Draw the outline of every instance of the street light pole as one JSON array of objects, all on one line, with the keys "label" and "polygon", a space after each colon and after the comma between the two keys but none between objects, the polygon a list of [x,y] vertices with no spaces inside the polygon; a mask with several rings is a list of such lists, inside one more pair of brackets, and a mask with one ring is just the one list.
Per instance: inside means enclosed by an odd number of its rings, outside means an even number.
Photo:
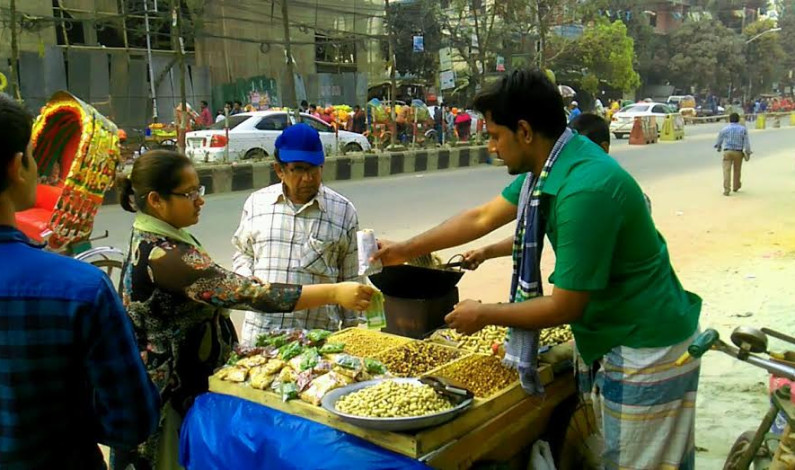
[{"label": "street light pole", "polygon": [[[748,59],[749,51],[749,45],[754,41],[758,39],[767,34],[781,31],[781,28],[772,28],[757,34],[749,39],[745,42],[746,48],[746,60]],[[748,72],[748,86],[747,97],[746,101],[749,101],[751,99],[752,87],[752,75],[750,69]]]}]

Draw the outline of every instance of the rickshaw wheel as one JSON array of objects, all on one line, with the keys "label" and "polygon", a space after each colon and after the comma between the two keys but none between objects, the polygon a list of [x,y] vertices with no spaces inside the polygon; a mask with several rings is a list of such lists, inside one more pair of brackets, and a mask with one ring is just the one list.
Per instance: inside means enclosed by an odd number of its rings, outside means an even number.
[{"label": "rickshaw wheel", "polygon": [[123,267],[123,262],[116,260],[96,260],[89,263],[105,273],[111,281],[114,286],[118,289],[120,285],[121,276]]}]

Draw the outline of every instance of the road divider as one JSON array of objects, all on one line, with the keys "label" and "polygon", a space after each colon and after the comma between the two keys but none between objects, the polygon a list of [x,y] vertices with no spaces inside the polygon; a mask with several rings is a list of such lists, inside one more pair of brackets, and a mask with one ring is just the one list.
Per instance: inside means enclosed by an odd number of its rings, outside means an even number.
[{"label": "road divider", "polygon": [[659,137],[656,121],[656,117],[652,116],[645,116],[641,117],[635,117],[629,139],[629,145],[646,145],[656,143]]},{"label": "road divider", "polygon": [[669,114],[664,119],[659,140],[662,141],[675,141],[684,139],[684,120],[682,116]]},{"label": "road divider", "polygon": [[[338,156],[326,157],[322,178],[326,182],[390,176],[411,173],[419,173],[490,164],[496,160],[489,152],[486,146],[460,147],[410,150],[397,152],[371,153],[357,153]],[[206,195],[263,188],[280,181],[273,168],[273,160],[268,159],[263,161],[251,163],[211,164],[196,164],[201,186],[205,186]],[[115,187],[105,193],[104,204],[118,204],[118,194]]]}]

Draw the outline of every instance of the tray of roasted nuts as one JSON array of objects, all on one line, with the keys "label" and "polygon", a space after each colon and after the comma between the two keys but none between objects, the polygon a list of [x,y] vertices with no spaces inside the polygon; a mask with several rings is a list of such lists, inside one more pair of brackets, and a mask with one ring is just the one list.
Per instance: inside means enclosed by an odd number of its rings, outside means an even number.
[{"label": "tray of roasted nuts", "polygon": [[503,366],[500,358],[496,356],[473,354],[432,371],[432,375],[446,379],[453,384],[463,387],[473,392],[477,398],[483,399],[488,398],[500,391],[516,383],[519,379],[517,371]]},{"label": "tray of roasted nuts", "polygon": [[412,341],[412,339],[357,327],[353,327],[334,333],[329,340],[336,343],[345,343],[344,352],[355,356],[364,357],[370,357],[396,347],[404,345]]},{"label": "tray of roasted nuts", "polygon": [[398,377],[418,377],[445,364],[449,363],[467,354],[466,352],[426,341],[413,341],[403,346],[391,349],[373,357],[382,362],[391,374]]},{"label": "tray of roasted nuts", "polygon": [[361,427],[386,431],[410,431],[440,425],[454,418],[472,405],[473,401],[470,397],[457,404],[438,392],[431,386],[422,383],[417,379],[395,378],[375,380],[353,384],[345,387],[333,390],[323,397],[321,406],[331,413],[350,423]]}]

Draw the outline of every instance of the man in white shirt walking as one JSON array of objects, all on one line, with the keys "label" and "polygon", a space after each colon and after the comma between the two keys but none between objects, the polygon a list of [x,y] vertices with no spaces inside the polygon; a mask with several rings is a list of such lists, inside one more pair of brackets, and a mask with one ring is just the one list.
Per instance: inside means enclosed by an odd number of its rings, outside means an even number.
[{"label": "man in white shirt walking", "polygon": [[[245,276],[253,275],[266,282],[305,284],[331,283],[358,280],[356,233],[358,229],[358,217],[354,206],[349,200],[322,184],[323,146],[317,131],[305,124],[297,124],[287,128],[276,141],[274,168],[281,182],[255,192],[245,202],[241,221],[232,241],[236,249],[233,262],[234,271]],[[287,328],[320,328],[333,330],[358,324],[357,313],[334,306],[325,306],[319,308],[282,314],[246,313],[242,335],[243,344],[254,344],[258,336],[272,329]]]}]

